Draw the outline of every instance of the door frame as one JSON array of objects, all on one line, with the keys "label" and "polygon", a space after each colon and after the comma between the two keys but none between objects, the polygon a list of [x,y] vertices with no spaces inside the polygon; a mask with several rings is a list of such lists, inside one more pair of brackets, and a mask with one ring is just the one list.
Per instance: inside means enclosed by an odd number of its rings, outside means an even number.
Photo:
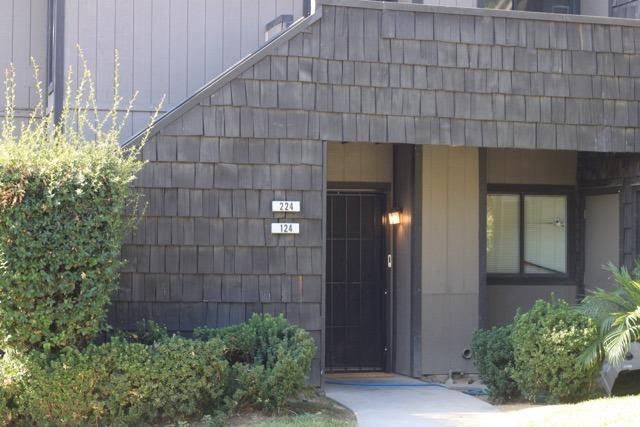
[{"label": "door frame", "polygon": [[[395,354],[394,344],[393,305],[394,296],[393,269],[387,268],[384,277],[384,282],[383,287],[386,291],[384,306],[385,310],[382,324],[385,332],[384,341],[385,350],[383,354],[383,372],[390,372],[393,370]],[[377,182],[329,181],[326,185],[326,189],[324,205],[325,215],[327,207],[326,203],[329,193],[373,193],[382,194],[385,199],[385,207],[386,211],[392,210],[393,196],[392,183]],[[393,261],[395,257],[393,241],[393,231],[391,227],[383,225],[383,233],[384,237],[383,244],[383,258],[380,262],[385,262],[386,255],[390,254]],[[327,240],[326,231],[324,229],[324,252],[323,257],[327,260]],[[325,292],[324,298],[325,314],[328,308],[328,304],[327,293]],[[328,344],[325,338],[323,359],[328,348]],[[327,315],[324,318],[323,330],[326,331]],[[325,363],[325,371],[327,371],[326,361]]]}]

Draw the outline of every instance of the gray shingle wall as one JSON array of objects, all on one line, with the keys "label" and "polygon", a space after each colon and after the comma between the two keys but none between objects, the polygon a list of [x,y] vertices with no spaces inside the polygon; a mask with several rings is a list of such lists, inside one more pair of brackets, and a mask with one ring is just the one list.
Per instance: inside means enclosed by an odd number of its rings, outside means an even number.
[{"label": "gray shingle wall", "polygon": [[[149,204],[137,230],[123,247],[123,257],[128,261],[110,318],[116,326],[130,328],[138,318],[157,319],[173,330],[188,331],[199,325],[222,326],[243,321],[253,312],[285,313],[291,320],[310,330],[320,345],[322,317],[324,141],[353,141],[610,151],[639,151],[637,92],[640,86],[640,29],[634,27],[485,16],[423,12],[384,10],[322,5],[322,18],[291,38],[274,42],[274,51],[216,90],[198,99],[198,103],[169,124],[162,123],[142,153],[149,162],[135,182]],[[303,212],[289,216],[301,225],[301,235],[277,237],[270,234],[270,224],[281,216],[270,212],[270,202],[276,199],[302,200]],[[313,373],[319,374],[318,359]]]},{"label": "gray shingle wall", "polygon": [[611,25],[528,20],[486,16],[471,16],[325,6],[321,20],[282,46],[212,97],[211,108],[206,108],[204,133],[211,136],[321,139],[335,141],[405,142],[409,143],[626,152],[640,150],[637,94],[640,90],[640,28]]},{"label": "gray shingle wall", "polygon": [[[322,278],[323,146],[318,141],[269,139],[221,138],[198,136],[156,135],[142,150],[147,163],[135,184],[140,189],[147,206],[135,233],[130,236],[123,247],[123,258],[128,261],[121,274],[121,285],[111,312],[111,321],[114,326],[129,329],[141,318],[157,320],[172,330],[189,331],[198,326],[219,327],[242,322],[254,312],[283,313],[291,320],[312,332],[316,340],[320,343]],[[300,224],[300,235],[277,236],[270,233],[271,223],[286,219]],[[301,200],[302,212],[298,214],[271,213],[271,200]],[[176,133],[186,133],[186,126]]]}]

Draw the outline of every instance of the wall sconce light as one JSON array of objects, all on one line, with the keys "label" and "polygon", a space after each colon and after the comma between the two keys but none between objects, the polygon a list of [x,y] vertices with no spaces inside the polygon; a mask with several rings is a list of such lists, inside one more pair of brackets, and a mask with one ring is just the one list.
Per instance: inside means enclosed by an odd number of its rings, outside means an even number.
[{"label": "wall sconce light", "polygon": [[389,225],[396,225],[401,223],[402,210],[395,208],[393,209],[387,213],[387,221]]}]

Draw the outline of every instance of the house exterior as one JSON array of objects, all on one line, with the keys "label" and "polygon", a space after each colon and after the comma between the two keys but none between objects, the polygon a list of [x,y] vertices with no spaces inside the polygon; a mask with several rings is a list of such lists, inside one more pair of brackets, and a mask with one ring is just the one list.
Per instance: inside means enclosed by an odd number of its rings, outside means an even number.
[{"label": "house exterior", "polygon": [[[293,22],[286,31],[258,49],[260,42],[216,68],[209,64],[212,23],[220,14],[193,12],[199,31],[188,26],[192,0],[182,25],[169,15],[169,39],[154,18],[167,15],[157,2],[100,2],[83,12],[91,2],[65,2],[64,29],[63,64],[73,58],[66,40],[85,40],[96,49],[89,66],[111,68],[104,51],[130,42],[108,28],[119,27],[119,8],[135,8],[127,29],[142,47],[120,56],[133,64],[126,72],[128,91],[143,85],[146,95],[131,125],[125,147],[139,143],[150,105],[165,91],[170,94],[166,113],[157,122],[141,156],[148,162],[135,183],[148,205],[136,231],[125,242],[122,253],[127,261],[109,318],[116,327],[131,328],[140,318],[152,319],[184,334],[201,325],[216,327],[241,322],[255,312],[283,314],[312,333],[319,349],[312,371],[313,382],[320,383],[322,373],[331,370],[385,370],[413,376],[474,370],[468,351],[473,330],[509,322],[518,308],[527,309],[536,299],[556,297],[575,302],[589,289],[608,286],[608,275],[600,267],[609,261],[631,266],[638,253],[639,151],[640,21],[582,14],[634,16],[634,2],[611,2],[603,12],[602,2],[557,1],[574,15],[490,9],[507,3],[450,1],[446,6],[354,0],[317,0],[313,14]],[[141,26],[153,46],[149,53],[140,42],[136,7],[153,6],[151,26]],[[101,29],[103,6],[110,10],[107,29],[98,33],[80,17],[91,16]],[[304,4],[291,2],[294,17],[304,16]],[[98,88],[106,100],[109,87],[98,73]]]}]

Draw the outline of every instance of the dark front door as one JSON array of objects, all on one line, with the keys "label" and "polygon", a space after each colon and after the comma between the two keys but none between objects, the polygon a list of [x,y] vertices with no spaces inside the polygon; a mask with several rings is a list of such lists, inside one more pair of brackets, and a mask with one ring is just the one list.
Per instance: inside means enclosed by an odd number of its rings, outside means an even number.
[{"label": "dark front door", "polygon": [[350,192],[329,192],[327,207],[327,267],[326,364],[327,369],[332,371],[349,370],[384,370],[385,340],[386,320],[384,302],[386,266],[384,254],[384,236],[382,220],[385,209],[385,195],[380,193]]}]

